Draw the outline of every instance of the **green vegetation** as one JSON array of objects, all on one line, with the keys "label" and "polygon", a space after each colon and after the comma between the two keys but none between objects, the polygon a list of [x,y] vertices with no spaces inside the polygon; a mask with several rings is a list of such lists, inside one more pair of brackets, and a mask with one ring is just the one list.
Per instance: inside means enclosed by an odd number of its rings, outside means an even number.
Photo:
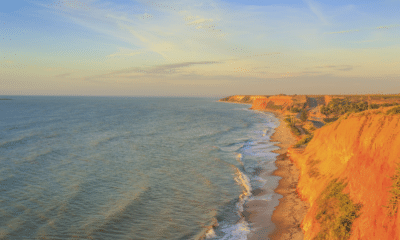
[{"label": "green vegetation", "polygon": [[299,129],[294,125],[290,125],[291,130],[294,135],[299,136],[301,135],[301,133]]},{"label": "green vegetation", "polygon": [[376,109],[380,107],[380,105],[376,104],[370,104],[370,108],[372,109]]},{"label": "green vegetation", "polygon": [[330,102],[329,102],[327,106],[325,106],[321,107],[321,113],[327,116],[332,115],[337,116],[342,115],[348,112],[358,112],[363,111],[368,109],[368,102],[362,101],[356,102],[352,102],[347,99],[334,99]]},{"label": "green vegetation", "polygon": [[284,120],[291,129],[292,133],[297,136],[300,136],[301,134],[300,130],[296,127],[294,123],[292,123],[292,121],[290,117],[290,116],[287,115],[285,119]]},{"label": "green vegetation", "polygon": [[385,107],[399,105],[399,103],[385,103],[379,106]]},{"label": "green vegetation", "polygon": [[269,105],[271,106],[267,106],[267,108],[275,110],[281,110],[282,108],[282,106],[276,105]]},{"label": "green vegetation", "polygon": [[334,179],[321,194],[317,200],[318,208],[316,219],[319,222],[321,229],[318,235],[313,239],[316,240],[335,239],[340,240],[345,240],[350,237],[352,225],[355,219],[360,216],[361,204],[354,204],[348,194],[344,194],[343,189],[347,186],[342,182],[338,182],[338,180]]},{"label": "green vegetation", "polygon": [[311,135],[306,135],[303,139],[299,140],[294,146],[296,148],[300,147],[301,145],[308,144],[308,142],[310,142],[313,137],[313,135],[309,134]]},{"label": "green vegetation", "polygon": [[274,110],[281,110],[282,108],[283,107],[279,105],[275,105],[274,102],[270,101],[269,101],[266,106],[266,108]]},{"label": "green vegetation", "polygon": [[387,114],[399,114],[400,112],[400,107],[395,107],[387,111]]},{"label": "green vegetation", "polygon": [[392,185],[390,192],[391,196],[388,206],[383,206],[388,209],[388,216],[392,217],[397,213],[398,207],[398,203],[400,199],[400,163],[397,163],[397,167],[396,172],[391,178],[393,182]]},{"label": "green vegetation", "polygon": [[297,113],[301,111],[301,109],[297,107],[292,107],[291,109],[290,107],[290,112],[295,113]]},{"label": "green vegetation", "polygon": [[300,120],[303,122],[307,121],[308,118],[308,114],[306,110],[302,110],[300,114]]},{"label": "green vegetation", "polygon": [[388,114],[399,114],[400,112],[400,105],[399,107],[395,107],[391,109],[386,112]]},{"label": "green vegetation", "polygon": [[245,103],[251,102],[250,96],[248,95],[244,96],[240,101],[240,102]]},{"label": "green vegetation", "polygon": [[326,123],[328,123],[336,121],[338,118],[339,117],[335,117],[331,118],[323,118],[323,121]]}]

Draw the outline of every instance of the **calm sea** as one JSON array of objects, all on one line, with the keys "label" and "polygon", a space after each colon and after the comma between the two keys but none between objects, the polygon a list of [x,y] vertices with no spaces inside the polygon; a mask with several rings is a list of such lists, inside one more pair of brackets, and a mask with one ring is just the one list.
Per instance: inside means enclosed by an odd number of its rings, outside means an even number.
[{"label": "calm sea", "polygon": [[223,103],[211,98],[152,98],[11,96],[12,101],[0,101],[0,239],[186,239],[196,239],[205,235],[210,239],[246,239],[252,228],[241,216],[244,202],[254,199],[251,191],[270,184],[271,193],[261,196],[262,200],[271,201],[277,181],[274,177],[260,177],[258,173],[262,170],[271,172],[275,169],[274,162],[277,155],[270,151],[278,148],[268,141],[279,121],[271,114],[247,110],[250,105]]}]

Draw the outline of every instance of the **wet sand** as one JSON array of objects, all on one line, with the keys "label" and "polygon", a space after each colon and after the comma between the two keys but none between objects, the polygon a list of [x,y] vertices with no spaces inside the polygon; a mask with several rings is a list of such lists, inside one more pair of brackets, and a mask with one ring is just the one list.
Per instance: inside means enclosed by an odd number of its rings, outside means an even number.
[{"label": "wet sand", "polygon": [[[299,171],[287,156],[287,149],[298,141],[292,134],[289,127],[287,127],[281,114],[274,112],[275,116],[280,119],[280,125],[275,129],[275,133],[271,137],[271,141],[280,143],[275,144],[281,148],[272,152],[280,154],[275,162],[277,168],[271,175],[281,177],[277,188],[273,191],[279,195],[270,201],[250,201],[245,205],[243,214],[247,221],[251,223],[254,230],[248,237],[249,240],[264,240],[268,239],[275,240],[288,240],[292,239],[299,240],[304,238],[300,225],[307,211],[308,207],[307,203],[302,201],[297,195],[296,188],[298,183]],[[272,214],[267,212],[268,203],[273,203],[273,201],[279,201],[279,205],[274,210],[271,218],[274,225],[266,219]],[[253,195],[259,196],[267,193],[264,189],[253,190]],[[279,198],[281,194],[283,197]]]}]

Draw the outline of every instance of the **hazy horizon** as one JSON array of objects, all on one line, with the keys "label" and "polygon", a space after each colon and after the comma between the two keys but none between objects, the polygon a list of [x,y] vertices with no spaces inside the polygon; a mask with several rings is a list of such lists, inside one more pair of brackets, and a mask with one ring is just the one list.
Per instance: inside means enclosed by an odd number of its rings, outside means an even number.
[{"label": "hazy horizon", "polygon": [[398,93],[400,88],[400,20],[398,16],[400,2],[393,0],[376,1],[364,0],[343,1],[309,0],[298,1],[210,0],[199,2],[192,0],[175,1],[83,0],[16,0],[3,3],[0,12],[0,95],[124,96],[221,97],[238,94],[250,95],[297,94],[345,94]]}]

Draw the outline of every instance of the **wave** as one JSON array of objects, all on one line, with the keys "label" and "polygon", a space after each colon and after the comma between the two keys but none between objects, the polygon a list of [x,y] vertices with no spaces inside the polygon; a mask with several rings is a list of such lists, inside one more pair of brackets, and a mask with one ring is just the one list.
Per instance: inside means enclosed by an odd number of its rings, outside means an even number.
[{"label": "wave", "polygon": [[[118,222],[123,221],[129,218],[129,212],[131,212],[134,205],[139,198],[144,194],[149,191],[150,187],[145,182],[144,186],[143,183],[140,191],[130,192],[125,192],[123,198],[110,200],[110,201],[101,207],[97,213],[90,216],[84,220],[84,224],[79,226],[70,232],[75,232],[80,233],[79,235],[90,238],[95,233],[106,231],[106,229],[113,225],[113,222]],[[116,228],[114,231],[118,231]]]},{"label": "wave", "polygon": [[125,137],[131,133],[129,132],[125,132],[127,133],[120,133],[105,137],[101,138],[101,137],[97,139],[90,142],[90,145],[94,147],[96,147],[102,144],[116,140],[117,140],[122,137]]},{"label": "wave", "polygon": [[39,135],[37,134],[29,134],[31,135],[27,135],[21,136],[18,138],[0,143],[0,148],[4,148],[15,147],[18,145],[23,144],[37,136]]},{"label": "wave", "polygon": [[243,206],[245,202],[252,193],[251,194],[252,189],[251,187],[249,178],[244,174],[236,167],[235,166],[236,170],[235,175],[236,175],[234,179],[238,184],[239,185],[243,188],[243,192],[240,194],[238,203],[237,204],[237,205],[240,215],[243,211]]},{"label": "wave", "polygon": [[242,167],[244,167],[244,165],[242,161],[242,154],[238,153],[237,154],[237,158],[236,158],[238,162],[239,162]]},{"label": "wave", "polygon": [[242,218],[239,222],[234,225],[227,226],[222,228],[221,231],[225,233],[225,235],[220,239],[223,240],[233,240],[231,239],[240,240],[247,240],[247,236],[250,232],[250,227],[248,223]]}]

